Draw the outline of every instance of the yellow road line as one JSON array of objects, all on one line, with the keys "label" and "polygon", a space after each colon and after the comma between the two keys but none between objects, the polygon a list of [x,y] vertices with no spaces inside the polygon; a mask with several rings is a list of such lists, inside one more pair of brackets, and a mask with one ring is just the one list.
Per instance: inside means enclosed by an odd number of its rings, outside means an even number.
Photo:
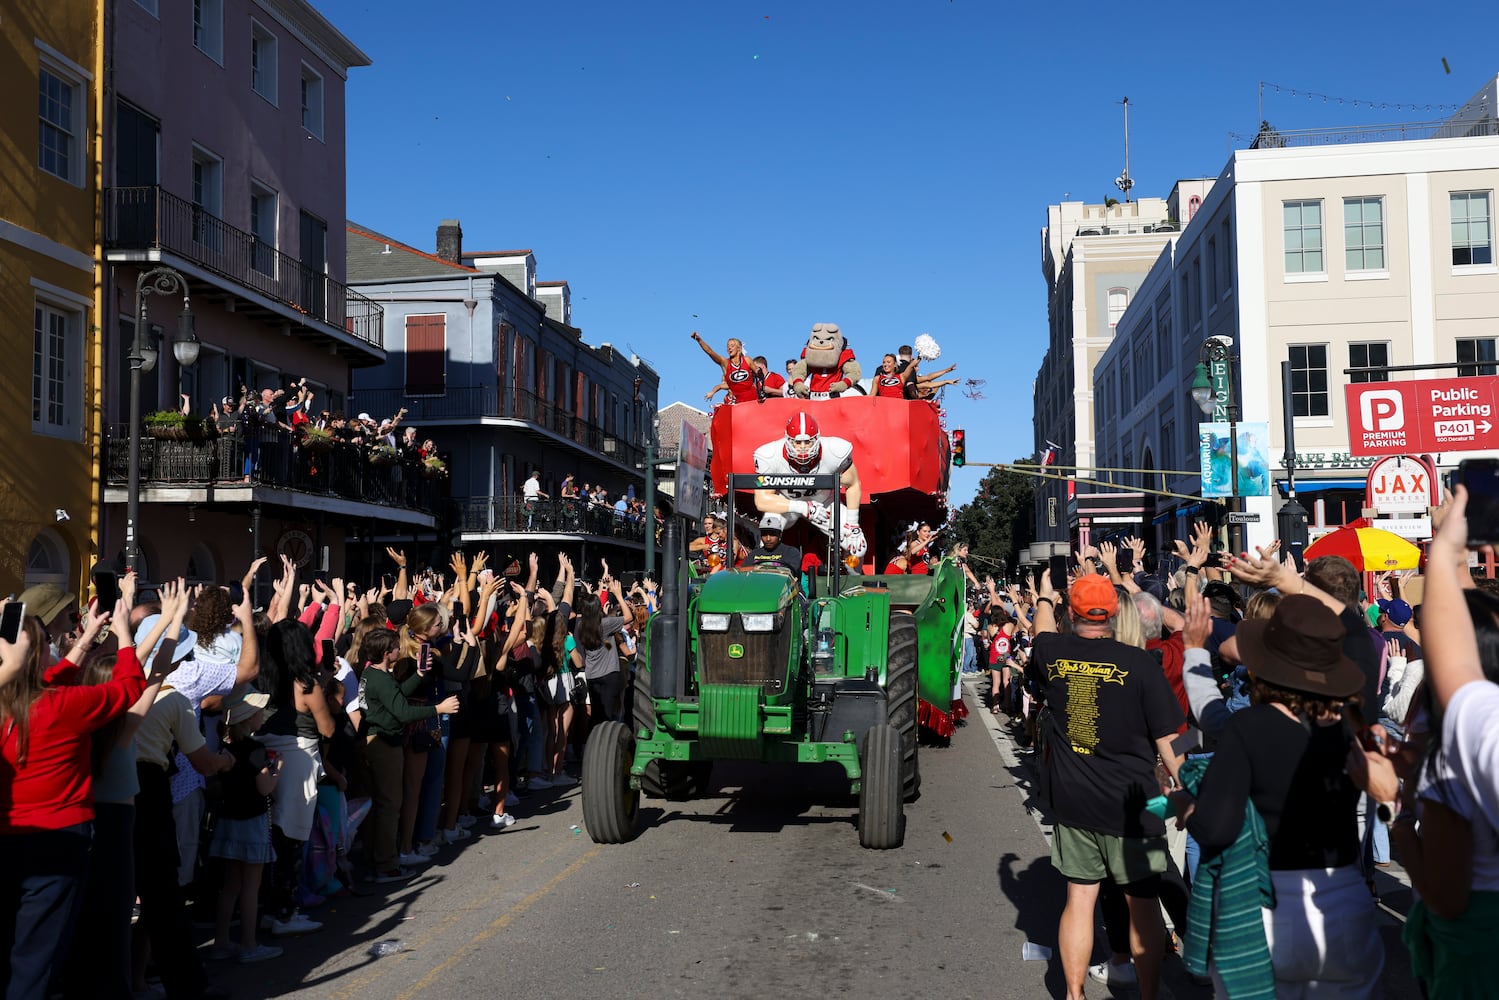
[{"label": "yellow road line", "polygon": [[434,968],[411,987],[397,996],[396,1000],[410,1000],[433,984],[446,971],[457,963],[468,949],[494,936],[507,927],[518,917],[601,853],[602,848],[596,847],[576,860],[542,887],[526,897],[508,911],[462,945],[446,960]]},{"label": "yellow road line", "polygon": [[[340,989],[327,995],[327,1000],[350,1000],[361,995],[365,989],[383,974],[388,974],[390,968],[372,960],[369,973],[342,984]],[[473,911],[472,907],[465,907],[453,911],[435,926],[405,942],[408,950],[418,951],[449,930],[451,926]],[[511,872],[511,884],[530,871],[547,863],[570,848],[568,841],[559,841],[557,848],[544,856],[533,855],[529,863],[523,863]],[[386,909],[395,908],[416,900],[407,898],[389,899]],[[444,891],[442,885],[416,890],[421,893]],[[378,923],[383,909],[371,915],[369,920]],[[502,890],[505,886],[501,885],[490,888],[490,892]]]}]

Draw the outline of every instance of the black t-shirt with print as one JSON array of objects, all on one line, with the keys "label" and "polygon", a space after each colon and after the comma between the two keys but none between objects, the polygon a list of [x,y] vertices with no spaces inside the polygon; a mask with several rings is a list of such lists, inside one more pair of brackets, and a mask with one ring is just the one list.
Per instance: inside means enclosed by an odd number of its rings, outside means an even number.
[{"label": "black t-shirt with print", "polygon": [[1145,811],[1146,802],[1160,793],[1155,767],[1157,738],[1176,734],[1184,715],[1157,660],[1147,651],[1110,639],[1091,639],[1048,633],[1036,636],[1026,674],[1044,690],[1047,707],[1046,760],[1055,822],[1079,829],[1125,837],[1159,836],[1165,834],[1163,820]]},{"label": "black t-shirt with print", "polygon": [[225,745],[235,760],[234,766],[224,775],[222,782],[222,798],[219,813],[225,819],[249,819],[266,814],[269,810],[267,797],[259,792],[256,786],[256,777],[270,760],[262,743],[250,738],[229,742]]}]

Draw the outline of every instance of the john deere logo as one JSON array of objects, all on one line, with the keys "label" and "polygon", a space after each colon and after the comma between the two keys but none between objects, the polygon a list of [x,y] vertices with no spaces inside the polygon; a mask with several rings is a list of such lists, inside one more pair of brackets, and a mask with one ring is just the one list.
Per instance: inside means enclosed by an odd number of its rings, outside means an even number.
[{"label": "john deere logo", "polygon": [[744,655],[744,645],[737,643],[731,643],[728,648],[728,654],[730,658],[742,658]]}]

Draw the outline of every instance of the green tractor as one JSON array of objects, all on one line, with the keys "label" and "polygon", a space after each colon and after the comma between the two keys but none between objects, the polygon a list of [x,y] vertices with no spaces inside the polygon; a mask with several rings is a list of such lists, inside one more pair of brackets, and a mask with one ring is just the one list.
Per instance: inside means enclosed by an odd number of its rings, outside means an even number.
[{"label": "green tractor", "polygon": [[[949,706],[960,654],[963,581],[960,569],[945,562],[930,576],[876,577],[841,574],[837,559],[809,583],[784,568],[769,566],[719,572],[685,588],[680,530],[672,518],[664,535],[665,576],[660,609],[651,619],[637,664],[631,720],[597,725],[587,741],[583,763],[583,809],[586,828],[596,843],[618,844],[636,837],[640,794],[681,800],[704,790],[714,760],[839,764],[858,798],[859,843],[870,849],[897,848],[903,841],[904,805],[919,794],[918,728],[940,706]],[[796,486],[837,489],[836,477],[734,476],[747,487],[778,488],[777,478],[796,478]]]}]

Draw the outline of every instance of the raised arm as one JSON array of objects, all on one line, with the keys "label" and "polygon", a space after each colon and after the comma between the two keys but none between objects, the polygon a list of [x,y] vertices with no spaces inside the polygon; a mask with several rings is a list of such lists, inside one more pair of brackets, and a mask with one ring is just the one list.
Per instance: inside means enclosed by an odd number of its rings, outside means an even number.
[{"label": "raised arm", "polygon": [[1425,577],[1425,594],[1422,603],[1422,637],[1424,646],[1426,679],[1438,704],[1444,709],[1459,689],[1471,682],[1486,679],[1479,659],[1475,629],[1463,593],[1467,553],[1466,488],[1459,486],[1446,504],[1447,508],[1430,546]]},{"label": "raised arm", "polygon": [[693,331],[691,337],[706,354],[721,368],[726,364],[726,359],[715,351],[701,336],[698,332]]},{"label": "raised arm", "polygon": [[404,551],[399,551],[387,546],[387,555],[398,565],[398,572],[392,595],[392,600],[404,600],[409,598],[409,583],[407,561]]}]

